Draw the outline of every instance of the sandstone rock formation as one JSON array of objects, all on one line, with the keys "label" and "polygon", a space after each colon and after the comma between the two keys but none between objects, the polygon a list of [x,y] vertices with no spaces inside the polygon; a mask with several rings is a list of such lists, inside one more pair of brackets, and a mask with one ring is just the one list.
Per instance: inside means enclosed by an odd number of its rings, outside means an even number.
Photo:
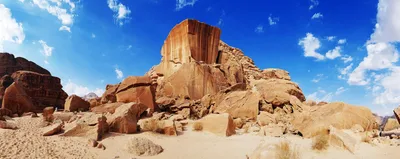
[{"label": "sandstone rock formation", "polygon": [[37,112],[41,112],[45,107],[51,106],[59,108],[63,108],[67,95],[62,89],[61,81],[58,77],[54,77],[50,75],[27,71],[17,71],[12,74],[12,77],[16,83],[18,83],[24,89],[26,93],[31,99],[33,103],[34,107],[33,111]]},{"label": "sandstone rock formation", "polygon": [[372,113],[368,108],[355,106],[339,102],[331,103],[322,106],[316,107],[318,108],[311,112],[298,113],[293,119],[292,123],[296,129],[300,131],[304,137],[313,137],[319,131],[330,128],[328,127],[333,126],[339,129],[351,129],[354,125],[359,124],[367,131],[378,128],[375,118]]},{"label": "sandstone rock formation", "polygon": [[394,110],[394,114],[396,118],[400,125],[400,106],[395,109]]},{"label": "sandstone rock formation", "polygon": [[34,106],[31,99],[21,86],[17,83],[15,82],[9,86],[6,90],[4,94],[2,105],[2,108],[11,110],[12,115],[13,114],[17,114],[20,116],[25,112],[29,112],[33,110]]},{"label": "sandstone rock formation", "polygon": [[61,132],[62,130],[62,128],[64,124],[62,121],[58,121],[60,122],[57,122],[54,124],[50,126],[43,128],[43,136],[49,136],[54,135]]},{"label": "sandstone rock formation", "polygon": [[398,121],[396,120],[398,119],[390,118],[389,118],[386,123],[383,129],[383,131],[390,131],[395,129],[400,128],[400,125]]},{"label": "sandstone rock formation", "polygon": [[51,75],[50,72],[34,63],[35,62],[32,62],[20,57],[15,58],[13,54],[5,53],[0,53],[0,77],[2,77],[5,75],[10,75],[17,71],[23,70],[35,72],[46,75]]},{"label": "sandstone rock formation", "polygon": [[75,95],[71,95],[66,99],[64,107],[65,107],[65,111],[71,111],[69,112],[80,111],[84,111],[89,110],[90,106],[90,103],[84,100],[80,97]]}]

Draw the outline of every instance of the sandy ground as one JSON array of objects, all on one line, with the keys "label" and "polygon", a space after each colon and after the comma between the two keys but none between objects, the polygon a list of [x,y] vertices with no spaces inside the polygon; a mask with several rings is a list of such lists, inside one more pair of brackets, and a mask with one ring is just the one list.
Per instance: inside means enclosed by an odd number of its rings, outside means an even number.
[{"label": "sandy ground", "polygon": [[[28,158],[47,158],[52,159],[77,158],[88,159],[92,158],[107,159],[112,159],[116,158],[125,159],[198,159],[245,159],[247,154],[251,154],[257,147],[261,143],[275,144],[285,140],[287,140],[299,150],[300,154],[300,158],[309,159],[339,159],[384,159],[395,159],[400,157],[400,147],[387,145],[373,145],[365,143],[361,143],[354,154],[342,149],[331,146],[328,150],[321,152],[316,152],[311,149],[312,140],[290,135],[279,138],[269,137],[263,137],[251,134],[239,135],[228,137],[221,137],[205,132],[194,132],[188,130],[175,137],[171,137],[147,132],[138,134],[111,134],[101,142],[107,148],[105,150],[89,147],[87,138],[75,137],[63,137],[59,136],[43,137],[41,130],[41,118],[22,117],[16,118],[9,122],[14,122],[20,128],[16,130],[8,130],[0,129],[0,159],[6,159],[11,158],[15,159]],[[125,146],[131,137],[145,137],[160,145],[164,148],[164,152],[156,156],[148,157],[137,157],[127,152]]]}]

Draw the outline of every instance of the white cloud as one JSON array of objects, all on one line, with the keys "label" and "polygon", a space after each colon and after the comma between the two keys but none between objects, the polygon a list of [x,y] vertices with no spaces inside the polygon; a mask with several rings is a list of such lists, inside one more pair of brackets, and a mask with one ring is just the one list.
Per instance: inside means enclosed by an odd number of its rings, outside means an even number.
[{"label": "white cloud", "polygon": [[61,26],[59,29],[59,31],[66,31],[71,32],[71,31],[70,27],[65,26]]},{"label": "white cloud", "polygon": [[48,57],[52,56],[52,53],[54,48],[49,46],[48,46],[46,42],[42,40],[37,41],[42,45],[43,49],[42,47],[41,53],[44,54],[45,58],[45,63],[48,64]]},{"label": "white cloud", "polygon": [[368,84],[369,80],[365,78],[365,74],[369,71],[371,70],[376,71],[389,68],[393,66],[393,63],[397,62],[399,57],[399,54],[395,47],[391,44],[385,43],[378,43],[374,44],[368,44],[367,46],[367,50],[368,54],[353,72],[350,74],[348,82],[351,85],[364,85]]},{"label": "white cloud", "polygon": [[221,17],[218,21],[217,26],[222,26],[223,24],[223,19]]},{"label": "white cloud", "polygon": [[345,63],[347,63],[353,61],[353,58],[352,57],[348,55],[343,55],[345,56],[341,57],[341,60]]},{"label": "white cloud", "polygon": [[324,78],[324,75],[322,74],[317,74],[316,76],[312,81],[312,82],[317,83]]},{"label": "white cloud", "polygon": [[350,71],[352,68],[353,67],[353,63],[351,63],[351,64],[344,68],[340,69],[339,68],[340,75],[337,77],[340,79],[346,79],[346,78],[350,72]]},{"label": "white cloud", "polygon": [[325,38],[329,41],[333,41],[336,37],[337,36],[329,36]]},{"label": "white cloud", "polygon": [[311,18],[312,19],[316,19],[323,18],[323,14],[319,13],[315,13]]},{"label": "white cloud", "polygon": [[255,28],[255,32],[258,33],[263,33],[264,31],[263,25],[259,25]]},{"label": "white cloud", "polygon": [[127,50],[130,50],[132,47],[132,45],[128,45]]},{"label": "white cloud", "polygon": [[73,23],[74,13],[75,7],[75,3],[70,1],[71,0],[27,0],[32,2],[30,3],[37,6],[41,9],[44,10],[45,10],[50,14],[57,17],[61,22],[62,23],[62,27],[58,30],[62,31],[63,29],[67,29],[65,27],[62,29],[63,26],[71,26]]},{"label": "white cloud", "polygon": [[91,35],[92,38],[96,38],[96,36],[93,32]]},{"label": "white cloud", "polygon": [[325,56],[329,59],[334,59],[341,56],[341,47],[338,46],[336,47],[332,50],[329,50],[326,54]]},{"label": "white cloud", "polygon": [[122,25],[130,20],[130,18],[129,16],[131,12],[129,8],[128,8],[124,5],[123,4],[118,2],[118,0],[107,0],[108,6],[114,13],[114,17],[116,20],[118,24],[122,26]]},{"label": "white cloud", "polygon": [[319,5],[319,1],[317,0],[310,0],[311,4],[309,7],[309,11],[310,10],[314,8]]},{"label": "white cloud", "polygon": [[[376,104],[386,105],[391,104],[396,104],[400,103],[400,87],[399,83],[400,75],[400,67],[396,66],[396,67],[391,68],[391,72],[389,75],[378,78],[377,80],[381,82],[380,84],[384,89],[384,91],[380,92],[375,99],[374,102]],[[374,91],[377,92],[382,88],[378,86],[374,86],[376,87]]]},{"label": "white cloud", "polygon": [[115,72],[117,76],[117,79],[122,79],[124,77],[123,73],[120,69],[116,68],[115,67]]},{"label": "white cloud", "polygon": [[269,25],[273,26],[271,25],[276,25],[279,20],[279,18],[277,17],[272,17],[272,15],[271,15],[268,17]]},{"label": "white cloud", "polygon": [[339,95],[348,90],[343,87],[340,87],[336,90],[335,95]]},{"label": "white cloud", "polygon": [[70,80],[68,80],[68,82],[63,86],[63,90],[69,95],[76,94],[74,95],[82,96],[86,95],[92,92],[96,94],[98,96],[102,96],[103,92],[104,94],[104,89],[97,88],[93,90],[92,90],[87,87],[79,85],[74,83]]},{"label": "white cloud", "polygon": [[344,44],[348,41],[345,39],[340,39],[338,42],[338,44]]},{"label": "white cloud", "polygon": [[3,42],[7,41],[10,42],[20,44],[24,41],[25,37],[25,35],[23,29],[22,24],[17,22],[12,16],[10,9],[5,6],[6,5],[0,4],[0,52],[4,51],[3,44]]},{"label": "white cloud", "polygon": [[182,9],[187,6],[194,6],[194,4],[199,0],[176,0],[176,10],[178,11]]},{"label": "white cloud", "polygon": [[400,1],[398,0],[379,0],[378,6],[377,23],[376,23],[374,32],[371,36],[371,42],[391,42],[400,41],[400,23],[399,19],[400,11]]},{"label": "white cloud", "polygon": [[320,43],[319,39],[313,36],[313,34],[309,33],[308,33],[305,35],[307,36],[302,39],[300,39],[298,45],[302,46],[304,50],[304,56],[307,57],[313,57],[317,59],[318,60],[324,60],[325,58],[323,55],[315,51],[320,48]]}]

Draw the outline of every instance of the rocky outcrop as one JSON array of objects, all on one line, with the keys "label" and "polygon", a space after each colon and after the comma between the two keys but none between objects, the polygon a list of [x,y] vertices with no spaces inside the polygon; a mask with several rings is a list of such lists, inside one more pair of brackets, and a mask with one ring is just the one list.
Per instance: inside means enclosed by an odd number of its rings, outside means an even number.
[{"label": "rocky outcrop", "polygon": [[224,113],[228,113],[234,118],[249,119],[253,120],[257,119],[257,115],[259,114],[259,105],[260,97],[258,93],[254,93],[250,91],[234,91],[230,93],[226,95],[225,95],[221,101],[216,103],[215,107],[213,107],[212,112],[220,114]]},{"label": "rocky outcrop", "polygon": [[29,61],[24,58],[20,57],[15,58],[13,54],[5,53],[0,53],[0,77],[2,77],[5,75],[10,75],[17,71],[23,70],[35,72],[46,75],[51,75],[50,72],[34,63],[34,62]]},{"label": "rocky outcrop", "polygon": [[101,98],[101,102],[102,104],[109,103],[113,103],[117,101],[116,97],[116,93],[119,86],[119,84],[113,85],[110,84],[106,86],[106,90],[103,94]]},{"label": "rocky outcrop", "polygon": [[84,100],[80,97],[75,95],[71,95],[66,99],[64,107],[65,107],[65,111],[73,112],[76,111],[84,111],[89,110],[90,106],[90,103]]},{"label": "rocky outcrop", "polygon": [[295,128],[301,132],[304,137],[312,137],[320,131],[324,129],[329,129],[329,125],[339,129],[350,129],[357,124],[361,126],[366,131],[379,128],[375,118],[372,113],[368,108],[356,106],[351,105],[339,102],[334,102],[336,103],[331,103],[318,107],[314,110],[296,114],[291,123],[292,123]]},{"label": "rocky outcrop", "polygon": [[175,26],[170,32],[166,40],[165,41],[161,51],[162,59],[161,63],[157,69],[157,72],[162,72],[166,76],[171,75],[177,68],[181,67],[181,64],[188,63],[196,61],[201,61],[207,64],[217,63],[218,53],[218,48],[221,30],[219,28],[210,26],[210,25],[194,20],[188,19]]},{"label": "rocky outcrop", "polygon": [[65,99],[67,98],[67,94],[62,90],[62,86],[59,78],[46,74],[40,74],[35,72],[25,71],[17,71],[11,75],[15,82],[19,84],[23,88],[26,93],[31,99],[34,107],[33,111],[37,112],[41,112],[45,107],[51,106],[59,108],[64,108]]},{"label": "rocky outcrop", "polygon": [[25,112],[29,112],[33,110],[34,108],[31,98],[24,90],[21,85],[15,82],[9,86],[5,91],[2,104],[2,108],[10,110],[12,114],[17,114],[20,116]]},{"label": "rocky outcrop", "polygon": [[400,125],[398,121],[396,120],[398,119],[390,118],[389,118],[386,123],[384,127],[383,131],[390,131],[395,129],[400,128]]}]

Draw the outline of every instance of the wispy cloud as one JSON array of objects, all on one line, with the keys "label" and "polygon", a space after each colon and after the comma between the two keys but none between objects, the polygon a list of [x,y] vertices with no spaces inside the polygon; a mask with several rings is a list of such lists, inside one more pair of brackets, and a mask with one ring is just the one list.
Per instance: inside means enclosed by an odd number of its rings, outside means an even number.
[{"label": "wispy cloud", "polygon": [[108,6],[114,13],[114,17],[118,24],[122,26],[125,23],[129,22],[130,18],[129,15],[130,17],[131,10],[127,7],[121,3],[116,0],[107,0]]},{"label": "wispy cloud", "polygon": [[272,15],[271,15],[268,17],[269,25],[273,26],[271,25],[276,25],[279,20],[279,17],[272,17]]},{"label": "wispy cloud", "polygon": [[42,40],[37,41],[42,45],[42,49],[41,52],[45,57],[45,63],[48,64],[48,58],[52,56],[53,50],[55,48],[48,46],[46,42]]},{"label": "wispy cloud", "polygon": [[255,28],[255,32],[258,33],[263,33],[264,31],[263,25],[259,25]]},{"label": "wispy cloud", "polygon": [[2,4],[0,4],[0,52],[2,52],[4,48],[3,47],[3,42],[7,41],[15,43],[20,44],[24,41],[25,37],[24,31],[23,28],[22,23],[18,23],[12,16],[10,9],[5,6]]},{"label": "wispy cloud", "polygon": [[176,0],[176,11],[178,11],[186,7],[187,6],[194,6],[194,4],[199,0]]},{"label": "wispy cloud", "polygon": [[323,14],[319,13],[315,13],[311,18],[312,19],[316,19],[323,18]]}]

